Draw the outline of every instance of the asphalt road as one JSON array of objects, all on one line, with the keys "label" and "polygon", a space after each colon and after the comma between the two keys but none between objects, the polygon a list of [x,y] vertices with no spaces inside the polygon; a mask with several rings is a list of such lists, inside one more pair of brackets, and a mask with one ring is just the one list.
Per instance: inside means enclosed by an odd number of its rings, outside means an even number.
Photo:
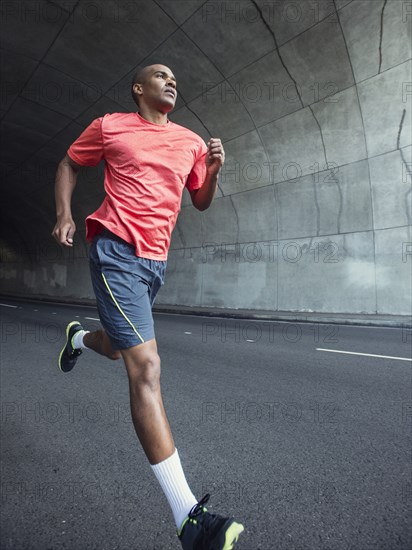
[{"label": "asphalt road", "polygon": [[[411,427],[412,423],[411,362],[394,358],[411,358],[412,333],[405,329],[267,322],[156,314],[156,334],[162,361],[162,385],[165,404],[186,475],[195,495],[211,494],[209,511],[236,516],[246,527],[236,550],[411,550],[412,542]],[[89,330],[98,327],[97,313],[93,308],[1,301],[1,549],[160,550],[180,548],[169,508],[136,438],[130,418],[127,377],[121,361],[112,362],[86,350],[75,368],[70,374],[61,373],[56,364],[67,322],[78,318]],[[331,353],[317,348],[387,356],[391,358]]]}]

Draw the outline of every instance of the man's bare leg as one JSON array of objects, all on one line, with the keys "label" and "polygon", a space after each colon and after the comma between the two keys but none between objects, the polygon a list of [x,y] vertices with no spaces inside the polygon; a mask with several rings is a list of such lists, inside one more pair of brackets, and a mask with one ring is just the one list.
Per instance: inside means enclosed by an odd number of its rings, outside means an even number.
[{"label": "man's bare leg", "polygon": [[179,455],[174,443],[169,424],[164,408],[160,386],[160,358],[157,352],[157,344],[154,338],[148,341],[120,351],[115,351],[105,330],[99,330],[91,333],[82,330],[77,322],[71,322],[66,329],[67,335],[66,344],[59,357],[59,367],[66,373],[74,367],[81,348],[85,347],[111,359],[117,359],[123,357],[129,379],[130,403],[132,417],[136,433],[148,459],[152,469],[163,490],[172,510],[177,528],[179,528],[191,509],[197,505],[197,501],[187,483],[181,464]]},{"label": "man's bare leg", "polygon": [[146,342],[121,351],[127,371],[129,382],[131,412],[135,430],[153,471],[162,488],[172,510],[177,528],[179,528],[189,512],[198,502],[188,486],[181,464],[178,452],[175,447],[169,423],[164,407],[161,393],[160,380],[161,361],[157,351],[157,346],[155,338]]},{"label": "man's bare leg", "polygon": [[107,357],[114,360],[121,358],[121,353],[113,349],[109,338],[105,330],[101,329],[93,332],[89,332],[84,335],[83,340],[84,345],[88,348],[91,349],[99,354]]},{"label": "man's bare leg", "polygon": [[149,461],[152,465],[160,463],[171,456],[175,450],[174,442],[162,400],[160,385],[160,358],[157,352],[156,340],[152,339],[142,344],[120,351],[126,366],[129,382],[131,412],[135,430]]},{"label": "man's bare leg", "polygon": [[83,342],[86,347],[110,359],[118,359],[123,357],[128,375],[129,383],[131,413],[135,431],[149,461],[152,465],[157,464],[170,457],[174,453],[175,448],[173,439],[163,403],[160,386],[160,358],[158,354],[156,340],[154,339],[121,351],[114,350],[110,340],[105,330],[100,330],[86,333],[83,338]]},{"label": "man's bare leg", "polygon": [[158,464],[173,454],[175,449],[174,443],[169,424],[164,408],[160,387],[160,358],[157,352],[157,345],[155,339],[122,351],[115,351],[106,332],[102,329],[85,334],[83,339],[84,345],[96,352],[111,359],[118,359],[123,357],[126,366],[129,382],[131,414],[136,433],[148,459],[151,464]]},{"label": "man's bare leg", "polygon": [[114,350],[105,330],[101,330],[90,333],[83,330],[79,322],[70,322],[66,329],[66,343],[59,357],[59,366],[64,373],[72,370],[83,347],[87,347],[106,357],[113,359],[123,358],[127,371],[129,383],[131,412],[135,430],[156,477],[171,507],[180,540],[184,550],[197,550],[200,539],[221,549],[232,548],[239,535],[244,529],[242,525],[229,518],[209,514],[204,507],[210,496],[206,494],[198,503],[185,478],[178,452],[175,447],[170,427],[164,408],[160,386],[160,358],[157,351],[157,344],[154,338],[144,343],[118,351]]}]

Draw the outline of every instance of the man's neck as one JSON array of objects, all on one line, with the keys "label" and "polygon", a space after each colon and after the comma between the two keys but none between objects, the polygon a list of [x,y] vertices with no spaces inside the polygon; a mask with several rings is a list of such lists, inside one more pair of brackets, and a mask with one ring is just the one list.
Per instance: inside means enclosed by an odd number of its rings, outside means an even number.
[{"label": "man's neck", "polygon": [[146,120],[155,124],[162,125],[166,125],[168,121],[167,114],[159,111],[150,109],[144,106],[139,108],[138,113]]}]

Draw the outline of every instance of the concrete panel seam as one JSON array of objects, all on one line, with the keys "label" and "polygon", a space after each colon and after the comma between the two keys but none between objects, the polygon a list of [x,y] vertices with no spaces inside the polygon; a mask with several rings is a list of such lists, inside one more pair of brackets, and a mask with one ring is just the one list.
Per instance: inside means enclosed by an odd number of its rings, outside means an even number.
[{"label": "concrete panel seam", "polygon": [[179,219],[178,219],[176,224],[176,228],[178,232],[179,237],[183,245],[183,248],[187,248],[187,243],[185,238],[184,233],[179,223]]},{"label": "concrete panel seam", "polygon": [[321,215],[319,202],[318,195],[318,191],[316,183],[315,178],[312,178],[313,187],[315,204],[317,214],[316,215],[316,236],[319,236],[320,232],[320,219]]},{"label": "concrete panel seam", "polygon": [[[397,139],[397,147],[400,153],[401,158],[405,166],[408,175],[412,178],[412,173],[408,166],[402,148],[400,148],[400,140],[403,127],[404,120],[406,115],[406,109],[403,109],[403,113],[401,119],[399,131]],[[405,198],[405,205],[408,222],[410,225],[412,222],[412,211],[411,213],[412,206],[409,205],[408,199],[408,195],[410,195],[412,191],[412,187],[410,187],[406,193]]]},{"label": "concrete panel seam", "polygon": [[382,61],[382,50],[383,32],[384,12],[385,8],[387,4],[387,0],[384,0],[384,2],[381,13],[380,24],[380,32],[379,53],[379,64],[378,73],[379,75],[381,71]]},{"label": "concrete panel seam", "polygon": [[202,9],[204,5],[209,1],[207,0],[206,0],[188,16],[183,22],[179,24],[172,16],[164,10],[163,6],[158,3],[157,0],[153,0],[158,7],[177,25],[179,29],[183,31],[184,30],[180,28],[201,9]]},{"label": "concrete panel seam", "polygon": [[234,203],[231,194],[229,197],[231,205],[232,205],[236,218],[237,229],[236,244],[239,240],[240,229],[239,222],[239,217]]},{"label": "concrete panel seam", "polygon": [[[257,4],[255,0],[251,0],[258,12],[260,16],[262,21],[268,30],[271,35],[273,39],[275,44],[275,48],[277,52],[282,65],[287,73],[294,84],[297,94],[301,103],[301,107],[304,107],[301,95],[299,92],[297,83],[289,71],[285,64],[280,52],[274,32],[268,24],[263,14],[261,8]],[[308,31],[306,29],[304,32]],[[295,39],[296,37],[292,38]]]},{"label": "concrete panel seam", "polygon": [[[205,129],[209,135],[211,137],[212,137],[212,133],[208,128],[204,122],[197,114],[197,113],[190,108],[189,103],[185,103],[185,107],[196,117]],[[222,194],[222,196],[226,196],[225,195],[222,188],[220,184],[220,179],[219,177],[217,184],[218,188]]]},{"label": "concrete panel seam", "polygon": [[66,9],[67,8],[63,5],[56,4],[53,0],[46,0],[47,2],[48,3],[69,14],[70,14],[70,11]]},{"label": "concrete panel seam", "polygon": [[328,162],[326,148],[323,135],[322,129],[320,124],[317,118],[316,117],[311,105],[309,105],[308,108],[309,108],[318,127],[322,143],[325,160],[325,165],[328,166]]}]

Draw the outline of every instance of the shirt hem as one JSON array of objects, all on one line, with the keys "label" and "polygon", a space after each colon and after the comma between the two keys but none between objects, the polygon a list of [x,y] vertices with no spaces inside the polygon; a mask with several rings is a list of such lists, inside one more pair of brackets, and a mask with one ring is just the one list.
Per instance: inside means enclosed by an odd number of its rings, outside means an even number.
[{"label": "shirt hem", "polygon": [[[106,229],[129,244],[135,247],[135,253],[136,257],[138,257],[151,260],[160,261],[166,262],[168,258],[168,255],[160,255],[146,254],[138,249],[135,242],[130,242],[130,238],[127,234],[123,234],[122,232],[117,230],[117,227],[114,231],[112,228],[108,227],[100,220],[93,220],[98,222],[103,229],[101,230]],[[102,232],[100,231],[94,234],[93,237],[87,239],[91,242],[95,236],[96,236]]]}]

